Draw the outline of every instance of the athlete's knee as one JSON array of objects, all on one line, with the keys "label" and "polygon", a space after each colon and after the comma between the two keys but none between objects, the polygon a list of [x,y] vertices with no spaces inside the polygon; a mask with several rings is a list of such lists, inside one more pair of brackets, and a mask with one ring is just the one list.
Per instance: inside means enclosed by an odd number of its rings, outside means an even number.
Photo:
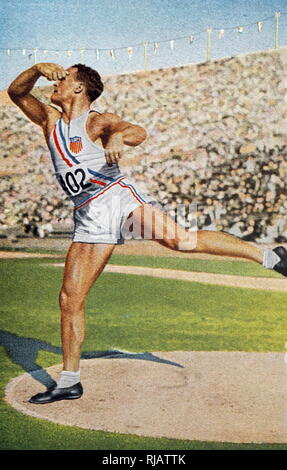
[{"label": "athlete's knee", "polygon": [[159,242],[168,248],[172,250],[177,251],[178,249],[179,243],[180,242],[176,239],[167,238],[162,240]]},{"label": "athlete's knee", "polygon": [[205,230],[199,230],[197,233],[197,238],[196,251],[199,252],[207,252],[210,245],[210,239],[214,236],[214,232],[213,231]]},{"label": "athlete's knee", "polygon": [[196,250],[197,244],[197,233],[195,232],[191,232],[182,230],[175,238],[165,238],[164,242],[163,244],[167,247],[175,251],[185,251],[190,252]]},{"label": "athlete's knee", "polygon": [[82,293],[77,290],[70,287],[64,286],[61,289],[59,296],[59,303],[62,311],[68,311],[72,312],[74,311],[76,312],[82,310],[85,300],[85,294]]},{"label": "athlete's knee", "polygon": [[173,238],[165,238],[161,240],[157,240],[160,244],[171,250],[178,251],[185,251],[189,252],[194,251],[197,249],[197,245],[196,234],[191,234],[193,235],[188,235],[183,237]]}]

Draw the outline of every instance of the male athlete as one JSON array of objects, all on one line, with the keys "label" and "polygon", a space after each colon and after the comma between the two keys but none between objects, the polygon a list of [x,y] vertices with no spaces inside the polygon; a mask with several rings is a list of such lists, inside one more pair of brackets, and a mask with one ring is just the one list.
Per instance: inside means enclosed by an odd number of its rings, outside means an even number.
[{"label": "male athlete", "polygon": [[[189,252],[201,252],[219,255],[241,257],[254,261],[287,276],[287,251],[282,247],[278,247],[273,250],[259,248],[225,233],[208,231],[190,232],[179,226],[171,219],[154,205],[154,200],[140,190],[120,172],[118,164],[124,146],[137,146],[145,140],[146,132],[143,128],[123,120],[113,113],[100,113],[91,109],[91,103],[101,95],[103,86],[100,76],[96,71],[82,64],[75,65],[65,70],[61,65],[50,63],[39,63],[20,74],[12,83],[8,90],[9,96],[30,120],[42,128],[51,156],[57,179],[66,193],[74,203],[74,228],[73,239],[66,258],[63,282],[60,294],[61,322],[61,333],[63,353],[63,370],[56,385],[45,392],[31,397],[30,402],[37,404],[43,404],[65,399],[76,399],[81,397],[83,390],[80,380],[80,352],[85,330],[84,305],[87,293],[103,270],[111,255],[116,244],[123,242],[122,231],[131,219],[133,228],[140,227],[140,233],[150,233],[150,238],[171,249]],[[42,76],[55,82],[51,102],[58,107],[61,111],[36,99],[31,93],[36,81]]]}]

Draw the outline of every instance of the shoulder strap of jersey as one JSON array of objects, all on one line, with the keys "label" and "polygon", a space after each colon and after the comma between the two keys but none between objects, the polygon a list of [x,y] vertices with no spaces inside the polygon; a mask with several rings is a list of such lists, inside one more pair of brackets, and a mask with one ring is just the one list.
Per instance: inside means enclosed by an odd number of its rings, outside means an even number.
[{"label": "shoulder strap of jersey", "polygon": [[90,112],[88,113],[95,112],[99,114],[103,114],[98,111],[94,109],[92,109],[88,111]]}]

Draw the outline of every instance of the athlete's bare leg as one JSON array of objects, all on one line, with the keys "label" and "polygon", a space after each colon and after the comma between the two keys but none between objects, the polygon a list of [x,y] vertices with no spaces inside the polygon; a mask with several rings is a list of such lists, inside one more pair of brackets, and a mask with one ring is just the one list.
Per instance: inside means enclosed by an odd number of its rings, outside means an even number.
[{"label": "athlete's bare leg", "polygon": [[103,270],[111,255],[115,246],[110,244],[95,244],[72,242],[66,258],[63,282],[62,288],[60,294],[61,320],[61,333],[63,353],[63,360],[64,370],[69,371],[75,371],[79,370],[79,366],[81,346],[84,340],[85,322],[84,306],[87,293]]},{"label": "athlete's bare leg", "polygon": [[168,248],[179,251],[203,253],[225,256],[242,257],[256,262],[262,264],[263,260],[263,250],[250,243],[243,241],[223,232],[208,231],[200,230],[196,232],[191,232],[186,230],[177,224],[168,216],[160,210],[154,207],[150,204],[146,204],[133,211],[132,216],[132,223],[141,225],[141,235],[148,234],[147,238],[150,238],[155,241]]}]

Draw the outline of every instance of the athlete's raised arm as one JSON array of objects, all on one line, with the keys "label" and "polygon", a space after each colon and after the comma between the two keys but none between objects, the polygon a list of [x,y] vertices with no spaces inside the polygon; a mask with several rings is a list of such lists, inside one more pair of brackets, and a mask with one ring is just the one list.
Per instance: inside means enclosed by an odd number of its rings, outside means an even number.
[{"label": "athlete's raised arm", "polygon": [[50,80],[59,80],[65,77],[68,73],[64,68],[57,64],[49,63],[39,63],[21,73],[11,84],[8,89],[8,93],[11,99],[26,115],[31,121],[44,128],[50,115],[56,113],[56,110],[51,106],[45,104],[37,99],[30,93],[38,79],[42,76]]}]

